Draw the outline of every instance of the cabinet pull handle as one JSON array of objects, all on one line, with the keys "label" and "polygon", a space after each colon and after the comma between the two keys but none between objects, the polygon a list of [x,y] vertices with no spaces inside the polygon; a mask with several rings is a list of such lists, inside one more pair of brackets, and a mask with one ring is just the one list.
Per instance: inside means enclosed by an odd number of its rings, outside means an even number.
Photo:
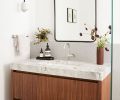
[{"label": "cabinet pull handle", "polygon": [[13,98],[13,100],[22,100],[19,98]]}]

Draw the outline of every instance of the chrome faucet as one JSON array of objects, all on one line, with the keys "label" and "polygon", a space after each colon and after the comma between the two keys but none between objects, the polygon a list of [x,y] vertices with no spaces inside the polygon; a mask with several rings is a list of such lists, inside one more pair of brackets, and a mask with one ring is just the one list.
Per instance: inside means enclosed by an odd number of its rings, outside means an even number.
[{"label": "chrome faucet", "polygon": [[65,51],[65,55],[68,61],[69,60],[71,59],[69,58],[75,57],[75,54],[71,53],[70,50],[70,44],[69,43],[65,43],[64,45],[64,49],[68,48],[67,49],[67,55]]}]

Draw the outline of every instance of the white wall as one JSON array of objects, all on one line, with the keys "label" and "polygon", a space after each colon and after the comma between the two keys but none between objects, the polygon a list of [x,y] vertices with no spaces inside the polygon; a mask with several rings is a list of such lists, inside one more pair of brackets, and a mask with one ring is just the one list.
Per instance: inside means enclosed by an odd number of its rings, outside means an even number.
[{"label": "white wall", "polygon": [[[35,26],[35,0],[29,0],[30,8],[28,12],[24,13],[22,13],[20,9],[20,5],[23,0],[0,0],[0,100],[10,100],[9,94],[10,76],[9,64],[12,62],[17,61],[15,60],[25,59],[30,57],[30,39],[26,37],[25,36],[31,33],[33,30]],[[19,38],[20,46],[20,55],[18,56],[15,55],[13,46],[13,42],[12,35],[14,34],[18,34]]]},{"label": "white wall", "polygon": [[97,22],[98,32],[102,34],[106,34],[105,33],[107,30],[109,25],[111,25],[111,17],[112,19],[111,12],[112,11],[111,4],[111,0],[97,0]]},{"label": "white wall", "polygon": [[120,0],[113,0],[113,44],[114,42],[113,51],[113,100],[120,100],[120,87],[119,89],[120,81],[120,76],[119,78],[120,74],[120,22],[119,24],[120,20],[120,11],[119,13],[120,5]]}]

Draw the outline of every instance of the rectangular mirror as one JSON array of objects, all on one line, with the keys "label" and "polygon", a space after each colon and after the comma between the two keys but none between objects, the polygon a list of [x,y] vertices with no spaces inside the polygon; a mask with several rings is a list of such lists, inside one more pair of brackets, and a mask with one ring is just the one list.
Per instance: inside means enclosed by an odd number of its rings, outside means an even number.
[{"label": "rectangular mirror", "polygon": [[55,20],[55,40],[59,42],[88,42],[92,42],[96,39],[93,39],[91,35],[91,31],[96,25],[96,0],[54,0],[55,8],[54,6]]}]

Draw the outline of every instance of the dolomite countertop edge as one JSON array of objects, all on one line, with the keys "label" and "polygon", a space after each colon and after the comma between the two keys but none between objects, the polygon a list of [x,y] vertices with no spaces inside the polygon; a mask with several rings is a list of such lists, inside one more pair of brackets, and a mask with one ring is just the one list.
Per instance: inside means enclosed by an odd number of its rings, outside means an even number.
[{"label": "dolomite countertop edge", "polygon": [[66,77],[76,78],[83,79],[94,80],[101,81],[105,79],[111,72],[111,69],[109,64],[99,65],[90,63],[74,61],[55,60],[50,61],[44,60],[29,59],[27,60],[21,61],[14,63],[10,64],[11,71],[12,70],[14,70],[28,72],[42,74],[52,75]]}]

